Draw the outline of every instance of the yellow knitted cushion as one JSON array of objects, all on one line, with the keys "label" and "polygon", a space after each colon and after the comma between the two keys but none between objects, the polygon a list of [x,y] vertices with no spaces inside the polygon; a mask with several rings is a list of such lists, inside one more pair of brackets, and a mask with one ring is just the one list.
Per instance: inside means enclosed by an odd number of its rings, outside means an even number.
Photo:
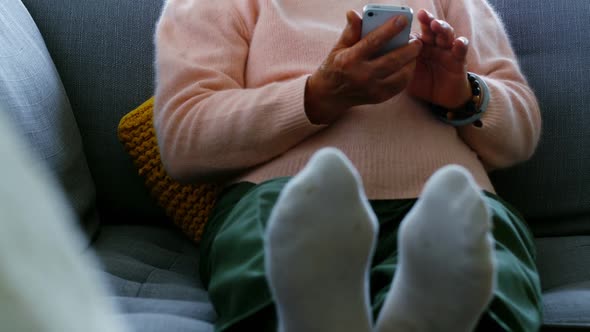
[{"label": "yellow knitted cushion", "polygon": [[122,118],[118,127],[118,137],[131,157],[141,176],[145,179],[145,183],[150,192],[171,219],[184,233],[197,242],[201,239],[204,227],[220,190],[219,186],[212,184],[182,184],[175,181],[167,175],[161,160],[153,123],[153,106],[154,98],[152,97],[143,104]]}]

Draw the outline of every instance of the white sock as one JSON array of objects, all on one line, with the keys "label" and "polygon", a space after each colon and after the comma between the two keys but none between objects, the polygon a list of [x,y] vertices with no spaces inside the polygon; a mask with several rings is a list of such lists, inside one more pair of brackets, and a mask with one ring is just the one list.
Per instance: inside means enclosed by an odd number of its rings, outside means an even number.
[{"label": "white sock", "polygon": [[279,321],[279,331],[286,332],[349,332],[367,332],[373,330],[369,296],[368,273],[374,249],[378,226],[377,220],[365,196],[359,175],[348,159],[338,150],[326,147],[315,154],[304,169],[285,186],[271,215],[266,231],[265,254],[267,277],[276,302]]},{"label": "white sock", "polygon": [[495,280],[493,252],[493,238],[491,234],[491,218],[490,213],[479,188],[469,173],[459,166],[447,166],[438,171],[429,179],[421,196],[415,206],[403,221],[400,227],[399,238],[399,268],[376,325],[376,331],[381,332],[401,331],[406,332],[416,331],[459,332],[472,331],[491,299]]},{"label": "white sock", "polygon": [[15,136],[4,117],[0,116],[0,153],[3,157],[0,166],[0,265],[0,330],[16,332],[34,331],[55,332],[80,331],[97,332],[120,332],[126,330],[111,303],[101,279],[96,272],[97,268],[91,255],[84,254],[85,242],[77,229],[73,227],[74,218],[63,196],[44,168],[38,166],[38,162],[30,156],[24,143]]}]

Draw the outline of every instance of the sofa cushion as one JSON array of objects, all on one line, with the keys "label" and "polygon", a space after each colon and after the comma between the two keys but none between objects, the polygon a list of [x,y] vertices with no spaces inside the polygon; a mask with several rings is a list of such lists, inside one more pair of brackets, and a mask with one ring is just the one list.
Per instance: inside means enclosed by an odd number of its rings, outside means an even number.
[{"label": "sofa cushion", "polygon": [[566,237],[558,237],[538,238],[534,240],[537,248],[537,266],[541,277],[542,289],[547,291],[565,286],[571,284],[575,284],[585,282],[590,282],[590,236],[570,236]]},{"label": "sofa cushion", "polygon": [[117,139],[117,126],[121,118],[153,95],[154,85],[153,63],[154,59],[153,34],[164,0],[112,0],[90,1],[60,0],[23,0],[38,26],[62,78],[80,128],[89,165],[96,184],[99,209],[106,220],[123,219],[127,221],[133,218],[143,222],[149,219],[158,220],[164,215],[162,209],[156,207],[130,159]]},{"label": "sofa cushion", "polygon": [[24,134],[42,162],[46,163],[61,185],[89,236],[96,230],[98,222],[95,206],[95,189],[82,148],[82,142],[78,128],[62,83],[41,36],[33,20],[20,0],[0,1],[0,103],[18,128]]},{"label": "sofa cushion", "polygon": [[569,285],[546,292],[543,297],[544,305],[544,324],[551,326],[561,326],[568,327],[570,326],[590,328],[590,281]]},{"label": "sofa cushion", "polygon": [[136,331],[212,331],[216,315],[198,275],[198,248],[179,231],[175,229],[152,226],[135,226],[114,225],[102,227],[99,235],[93,245],[94,250],[103,264],[106,278],[125,317]]},{"label": "sofa cushion", "polygon": [[590,39],[586,34],[590,9],[590,0],[555,1],[551,0],[489,0],[503,18],[524,72],[537,95],[541,106],[543,121],[543,131],[540,144],[535,155],[530,161],[512,169],[494,173],[493,180],[499,193],[520,210],[531,223],[536,234],[579,233],[590,231],[590,223],[583,218],[573,219],[566,225],[545,231],[545,226],[562,221],[564,216],[590,215],[590,129],[590,117],[588,113],[590,102],[590,62],[586,59],[590,53]]},{"label": "sofa cushion", "polygon": [[581,326],[590,327],[590,236],[571,236],[563,237],[538,238],[535,240],[537,249],[537,264],[541,279],[543,291],[544,319],[544,325],[557,327],[574,326]]}]

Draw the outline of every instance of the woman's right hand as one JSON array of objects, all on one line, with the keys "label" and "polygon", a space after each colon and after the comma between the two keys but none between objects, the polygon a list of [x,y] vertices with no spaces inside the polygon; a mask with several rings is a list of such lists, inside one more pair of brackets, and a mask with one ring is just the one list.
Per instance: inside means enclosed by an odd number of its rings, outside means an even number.
[{"label": "woman's right hand", "polygon": [[362,20],[356,12],[350,10],[347,14],[347,25],[337,43],[319,69],[310,76],[307,83],[305,95],[305,103],[306,113],[310,121],[315,124],[329,124],[333,122],[345,111],[353,106],[369,104],[377,104],[385,101],[393,97],[405,89],[413,77],[416,64],[416,59],[422,48],[421,40],[413,39],[408,45],[377,58],[373,57],[389,40],[401,32],[408,23],[407,19],[403,16],[396,17],[361,39],[362,25]]}]

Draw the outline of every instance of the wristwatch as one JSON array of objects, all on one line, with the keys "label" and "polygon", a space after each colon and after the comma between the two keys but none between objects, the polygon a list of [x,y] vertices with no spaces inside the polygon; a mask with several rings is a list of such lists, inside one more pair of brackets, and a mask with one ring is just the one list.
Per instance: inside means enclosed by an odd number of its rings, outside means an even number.
[{"label": "wristwatch", "polygon": [[457,127],[471,124],[477,127],[483,127],[483,123],[481,120],[482,115],[486,110],[489,103],[489,88],[483,79],[474,73],[468,72],[467,77],[472,89],[472,96],[471,100],[467,102],[463,108],[458,110],[450,110],[438,105],[431,104],[431,109],[432,111],[438,119],[450,125]]}]

